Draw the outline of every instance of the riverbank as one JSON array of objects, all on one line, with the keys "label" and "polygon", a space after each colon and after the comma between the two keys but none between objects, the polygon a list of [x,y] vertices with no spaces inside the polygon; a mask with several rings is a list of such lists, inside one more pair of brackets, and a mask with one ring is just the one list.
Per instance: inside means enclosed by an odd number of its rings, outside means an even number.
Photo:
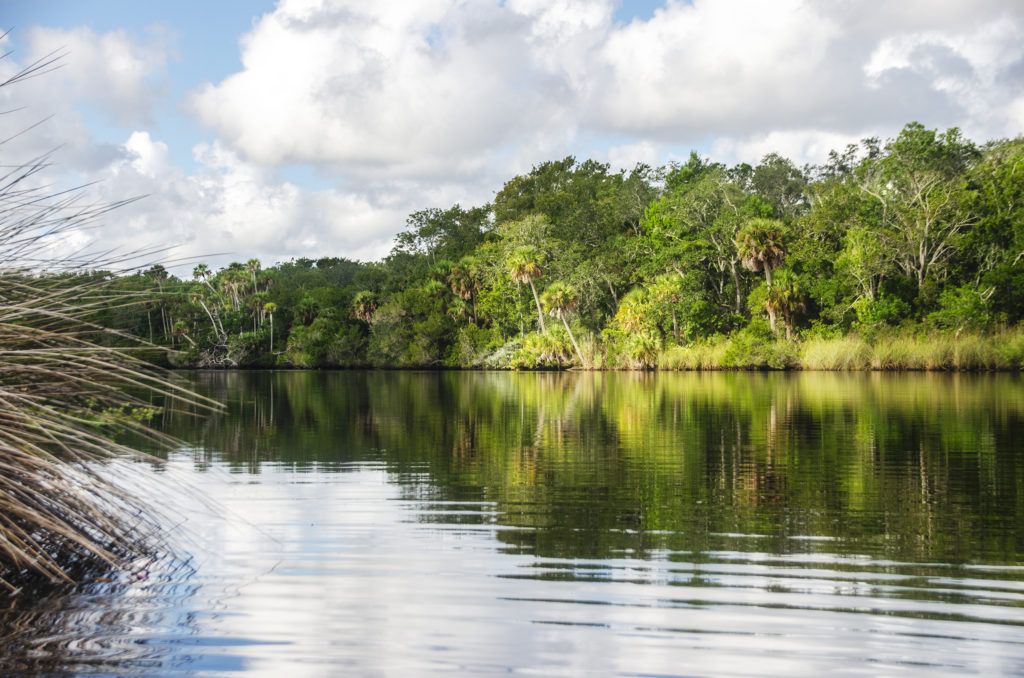
[{"label": "riverbank", "polygon": [[965,334],[961,335],[933,335],[894,334],[878,337],[872,342],[858,336],[816,337],[801,341],[780,340],[761,342],[742,337],[730,337],[684,346],[675,346],[659,353],[658,368],[672,370],[729,369],[786,369],[840,371],[859,371],[870,370],[893,371],[923,370],[938,371],[1018,371],[1024,364],[1024,332],[1016,330],[992,335]]},{"label": "riverbank", "polygon": [[499,346],[464,355],[458,360],[401,363],[331,363],[307,365],[290,363],[286,352],[234,366],[201,364],[190,360],[188,353],[176,353],[171,366],[180,369],[331,369],[544,371],[574,369],[593,371],[643,370],[680,371],[749,371],[768,370],[805,371],[1019,371],[1024,368],[1024,329],[1017,328],[990,334],[897,332],[869,337],[854,335],[786,339],[743,331],[726,336],[718,335],[686,344],[638,346],[630,350],[598,342],[594,334],[584,335],[578,340],[582,350],[577,355],[565,335],[556,329],[545,335],[534,334],[510,340]]}]

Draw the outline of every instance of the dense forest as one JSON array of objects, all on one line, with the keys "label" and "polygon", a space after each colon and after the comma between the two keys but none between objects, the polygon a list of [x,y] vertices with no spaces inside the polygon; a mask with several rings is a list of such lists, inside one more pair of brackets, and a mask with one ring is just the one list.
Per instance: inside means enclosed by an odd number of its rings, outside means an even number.
[{"label": "dense forest", "polygon": [[125,294],[126,303],[109,307],[95,319],[161,347],[173,365],[207,367],[277,367],[706,368],[1021,368],[1024,347],[1024,138],[975,144],[955,128],[942,132],[912,122],[886,143],[874,138],[831,153],[824,165],[799,167],[779,154],[767,154],[758,165],[725,166],[692,153],[686,162],[614,172],[605,164],[571,158],[543,163],[505,183],[490,205],[425,209],[410,215],[390,254],[380,262],[359,262],[340,257],[294,260],[265,268],[255,259],[218,270],[196,265],[191,279],[177,279],[159,265],[127,277],[95,272]]}]

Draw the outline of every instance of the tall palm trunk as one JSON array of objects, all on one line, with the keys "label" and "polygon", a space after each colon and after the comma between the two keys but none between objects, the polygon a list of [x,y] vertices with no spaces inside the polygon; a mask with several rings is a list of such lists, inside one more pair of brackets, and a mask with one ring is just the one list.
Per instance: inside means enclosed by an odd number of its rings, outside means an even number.
[{"label": "tall palm trunk", "polygon": [[579,357],[581,367],[583,367],[585,362],[581,351],[566,319],[563,315],[561,319],[563,323],[578,357]]},{"label": "tall palm trunk", "polygon": [[540,301],[534,285],[533,286],[532,279],[527,279],[534,297],[539,319],[541,332],[542,334],[546,334],[546,328]]}]

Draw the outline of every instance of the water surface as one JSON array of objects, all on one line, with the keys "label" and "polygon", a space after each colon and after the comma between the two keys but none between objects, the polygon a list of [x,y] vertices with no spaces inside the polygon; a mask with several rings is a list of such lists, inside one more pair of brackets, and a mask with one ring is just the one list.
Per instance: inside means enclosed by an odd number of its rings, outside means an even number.
[{"label": "water surface", "polygon": [[308,372],[186,374],[192,386],[226,404],[226,413],[203,420],[168,412],[160,425],[186,441],[143,486],[163,510],[176,555],[152,566],[146,579],[93,583],[81,593],[6,612],[1,626],[8,652],[7,674],[195,675],[620,675],[625,676],[1024,675],[1024,385],[1018,375],[518,373]]}]

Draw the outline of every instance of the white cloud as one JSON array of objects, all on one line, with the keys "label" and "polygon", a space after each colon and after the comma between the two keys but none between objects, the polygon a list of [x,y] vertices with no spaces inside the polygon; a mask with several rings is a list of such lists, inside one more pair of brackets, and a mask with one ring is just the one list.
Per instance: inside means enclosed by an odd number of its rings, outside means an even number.
[{"label": "white cloud", "polygon": [[144,199],[113,212],[103,230],[104,244],[129,243],[135,249],[175,246],[166,256],[201,259],[217,265],[254,256],[271,263],[301,256],[344,256],[360,259],[379,258],[389,250],[395,224],[401,224],[411,205],[407,202],[389,206],[380,204],[372,194],[334,190],[308,191],[277,177],[275,171],[248,163],[219,143],[197,145],[195,154],[199,167],[192,175],[167,164],[167,147],[144,132],[134,132],[124,145],[125,155],[98,174],[100,182],[93,190],[100,200],[114,200],[127,195],[144,195]]},{"label": "white cloud", "polygon": [[777,153],[790,159],[799,167],[807,163],[813,164],[822,162],[831,150],[843,150],[849,144],[858,144],[864,138],[873,136],[873,132],[869,130],[854,134],[846,134],[812,130],[778,130],[763,134],[757,134],[741,137],[721,137],[713,143],[711,157],[716,161],[731,164],[743,162],[756,165],[769,153]]},{"label": "white cloud", "polygon": [[27,62],[52,54],[64,54],[60,67],[54,72],[25,84],[25,88],[43,88],[47,94],[46,101],[66,101],[97,107],[115,123],[121,125],[152,124],[158,102],[166,93],[166,63],[171,51],[171,38],[157,29],[150,30],[144,42],[137,41],[121,30],[98,34],[85,26],[68,30],[36,27],[28,30],[25,35]]},{"label": "white cloud", "polygon": [[608,78],[591,105],[603,112],[603,123],[610,128],[635,132],[659,132],[667,136],[777,124],[781,118],[791,117],[817,97],[807,86],[815,81],[828,56],[828,47],[841,31],[835,22],[799,0],[766,3],[755,0],[699,0],[693,4],[671,3],[647,21],[632,23],[610,35],[600,55],[608,70]]},{"label": "white cloud", "polygon": [[[479,0],[397,0],[373,4],[352,0],[282,0],[240,39],[242,69],[217,83],[196,84],[183,105],[216,136],[195,147],[197,168],[187,171],[170,160],[181,141],[157,133],[151,123],[166,97],[173,42],[159,33],[141,40],[123,31],[100,34],[87,29],[29,29],[23,62],[62,47],[70,53],[61,71],[0,91],[3,108],[29,107],[4,119],[14,130],[54,113],[54,119],[2,147],[11,158],[63,147],[58,158],[75,180],[100,179],[96,194],[108,200],[146,193],[149,197],[111,216],[95,234],[98,245],[181,244],[180,254],[202,257],[216,251],[273,261],[295,256],[341,255],[364,259],[382,256],[409,213],[426,207],[481,204],[491,198],[502,182],[538,163],[572,154],[604,160],[619,168],[664,161],[669,153],[693,147],[708,150],[713,160],[755,162],[773,150],[799,163],[823,161],[828,151],[869,136],[893,137],[911,119],[933,127],[961,126],[975,140],[1024,133],[1024,8],[999,1],[908,0],[904,3],[725,0],[671,0],[648,19],[615,24],[613,0]],[[121,143],[98,143],[81,112],[92,109],[124,131]],[[315,191],[281,178],[280,167],[312,165],[328,186]]]},{"label": "white cloud", "polygon": [[879,42],[864,67],[869,86],[877,87],[885,82],[885,76],[895,70],[915,73],[930,83],[933,90],[943,93],[956,102],[966,115],[961,124],[970,132],[999,135],[1020,133],[1019,123],[1014,118],[1010,104],[1019,87],[1007,87],[1003,80],[1008,73],[1021,86],[1020,68],[1024,67],[1024,19],[1003,17],[978,25],[969,25],[963,30],[908,32],[886,37]]},{"label": "white cloud", "polygon": [[519,143],[564,117],[568,75],[555,66],[564,62],[553,57],[551,31],[567,31],[562,37],[593,30],[590,21],[567,22],[557,10],[561,3],[501,7],[495,2],[462,4],[454,2],[368,4],[341,2],[326,4],[285,0],[274,13],[263,17],[243,42],[244,70],[216,85],[208,84],[195,90],[190,102],[199,119],[250,160],[266,164],[302,162],[325,165],[339,172],[356,170],[365,174],[413,177],[475,174],[492,160],[494,153],[510,142]]},{"label": "white cloud", "polygon": [[644,140],[635,143],[622,145],[609,148],[607,152],[602,154],[594,153],[595,158],[608,163],[614,171],[621,170],[631,170],[638,164],[645,164],[652,167],[656,167],[663,162],[660,157],[658,148],[652,141]]}]

